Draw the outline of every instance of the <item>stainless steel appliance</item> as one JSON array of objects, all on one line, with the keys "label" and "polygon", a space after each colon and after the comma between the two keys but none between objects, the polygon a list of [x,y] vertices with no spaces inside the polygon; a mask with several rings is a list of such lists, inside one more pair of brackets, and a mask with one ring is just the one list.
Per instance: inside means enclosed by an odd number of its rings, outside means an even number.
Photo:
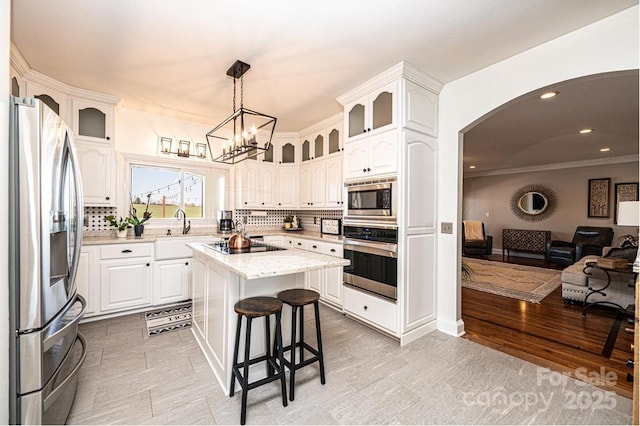
[{"label": "stainless steel appliance", "polygon": [[233,211],[218,211],[217,217],[218,223],[218,233],[230,233],[234,231]]},{"label": "stainless steel appliance", "polygon": [[321,234],[340,235],[342,228],[341,223],[341,219],[321,219]]},{"label": "stainless steel appliance", "polygon": [[397,252],[398,234],[397,225],[392,224],[376,223],[371,224],[350,222],[345,221],[343,232],[343,238],[344,258],[350,260],[350,265],[344,267],[343,279],[345,284],[380,295],[393,300],[397,300]]},{"label": "stainless steel appliance", "polygon": [[53,111],[37,100],[12,98],[10,109],[9,167],[10,202],[9,207],[9,284],[9,310],[11,333],[9,345],[10,357],[10,424],[62,424],[66,421],[75,397],[78,371],[86,355],[86,343],[78,331],[78,324],[86,308],[85,300],[77,294],[75,278],[78,267],[82,238],[83,207],[81,182],[74,149],[72,133]]},{"label": "stainless steel appliance", "polygon": [[372,180],[355,182],[344,184],[347,188],[347,210],[345,219],[385,221],[395,223],[397,220],[396,214],[397,208],[397,203],[396,182],[395,178],[388,179]]}]

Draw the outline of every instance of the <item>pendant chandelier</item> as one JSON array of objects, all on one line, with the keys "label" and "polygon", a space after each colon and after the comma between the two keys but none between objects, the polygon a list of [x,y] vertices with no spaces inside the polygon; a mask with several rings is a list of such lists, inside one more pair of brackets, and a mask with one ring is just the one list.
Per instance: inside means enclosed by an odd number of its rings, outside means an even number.
[{"label": "pendant chandelier", "polygon": [[[244,108],[243,101],[243,75],[249,70],[250,65],[238,60],[227,70],[227,75],[233,78],[233,113],[227,118],[206,134],[208,147],[214,162],[229,164],[234,164],[249,158],[254,158],[266,152],[270,148],[277,118]],[[212,149],[215,145],[214,141],[220,143],[222,147],[222,154],[214,158]],[[238,78],[240,82],[240,108],[236,109],[236,85]]]}]

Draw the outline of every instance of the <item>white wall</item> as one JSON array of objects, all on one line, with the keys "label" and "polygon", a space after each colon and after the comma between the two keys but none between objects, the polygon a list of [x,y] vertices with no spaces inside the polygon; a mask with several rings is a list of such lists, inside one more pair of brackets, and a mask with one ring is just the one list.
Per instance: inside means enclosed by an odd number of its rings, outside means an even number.
[{"label": "white wall", "polygon": [[464,333],[464,325],[461,319],[460,260],[460,222],[462,218],[462,176],[461,167],[462,141],[461,132],[490,111],[511,100],[538,88],[569,79],[593,74],[638,68],[639,63],[638,22],[639,7],[636,6],[486,68],[470,75],[445,85],[440,95],[439,131],[438,216],[440,222],[453,222],[454,234],[438,234],[438,328],[446,333],[457,335]]},{"label": "white wall", "polygon": [[[576,226],[608,226],[614,228],[615,238],[621,235],[636,233],[635,229],[614,225],[614,191],[616,183],[638,182],[638,162],[600,165],[504,175],[470,178],[464,179],[463,192],[463,207],[462,220],[480,220],[484,222],[487,234],[493,236],[493,249],[498,252],[502,245],[502,228],[518,229],[545,230],[551,231],[552,239],[568,241],[572,239]],[[512,213],[510,203],[512,194],[520,188],[529,184],[539,184],[550,188],[555,194],[558,200],[557,207],[553,215],[544,220],[535,222],[520,219]],[[610,218],[589,218],[587,212],[588,180],[594,178],[611,178]]]},{"label": "white wall", "polygon": [[8,177],[7,173],[8,167],[8,151],[9,99],[10,92],[9,87],[9,61],[10,39],[10,0],[0,0],[0,81],[6,82],[0,85],[0,129],[2,152],[0,156],[0,170],[5,171],[0,186],[0,272],[0,321],[0,424],[8,424],[9,418],[8,409],[9,405],[8,398],[9,365],[8,352],[9,333],[8,312],[8,292],[9,286],[7,273],[8,269],[8,188],[6,184]]}]

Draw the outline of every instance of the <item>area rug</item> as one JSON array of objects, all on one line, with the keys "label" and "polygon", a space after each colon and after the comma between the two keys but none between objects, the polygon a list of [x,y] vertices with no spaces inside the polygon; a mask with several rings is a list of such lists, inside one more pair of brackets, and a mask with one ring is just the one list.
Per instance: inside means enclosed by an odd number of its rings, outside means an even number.
[{"label": "area rug", "polygon": [[146,323],[149,336],[159,335],[159,334],[191,327],[192,321],[192,304],[190,301],[158,310],[150,311],[145,313]]},{"label": "area rug", "polygon": [[469,265],[472,271],[469,280],[462,280],[463,287],[535,303],[539,303],[545,297],[561,285],[561,271],[535,267],[490,261],[482,259],[464,258],[463,262]]}]

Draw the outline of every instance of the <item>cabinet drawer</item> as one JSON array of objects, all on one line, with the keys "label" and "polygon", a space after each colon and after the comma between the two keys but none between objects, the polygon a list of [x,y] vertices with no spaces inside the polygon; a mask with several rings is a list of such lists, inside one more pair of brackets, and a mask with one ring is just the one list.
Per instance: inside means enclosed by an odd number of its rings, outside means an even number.
[{"label": "cabinet drawer", "polygon": [[325,245],[323,243],[316,241],[312,240],[308,240],[307,242],[306,240],[306,248],[308,251],[320,253],[324,253],[325,249]]},{"label": "cabinet drawer", "polygon": [[122,259],[138,257],[151,257],[153,254],[153,245],[150,243],[135,243],[131,244],[121,244],[105,245],[101,247],[100,258],[103,259]]},{"label": "cabinet drawer", "polygon": [[344,311],[348,312],[362,319],[366,322],[390,332],[395,333],[397,329],[396,324],[397,312],[395,303],[389,302],[377,297],[356,290],[345,285],[344,290],[344,303],[343,307]]},{"label": "cabinet drawer", "polygon": [[322,252],[327,255],[342,258],[343,256],[343,246],[338,244],[330,244],[324,243]]},{"label": "cabinet drawer", "polygon": [[307,241],[303,239],[295,238],[286,238],[285,241],[285,246],[291,248],[296,248],[300,249],[307,250]]}]

